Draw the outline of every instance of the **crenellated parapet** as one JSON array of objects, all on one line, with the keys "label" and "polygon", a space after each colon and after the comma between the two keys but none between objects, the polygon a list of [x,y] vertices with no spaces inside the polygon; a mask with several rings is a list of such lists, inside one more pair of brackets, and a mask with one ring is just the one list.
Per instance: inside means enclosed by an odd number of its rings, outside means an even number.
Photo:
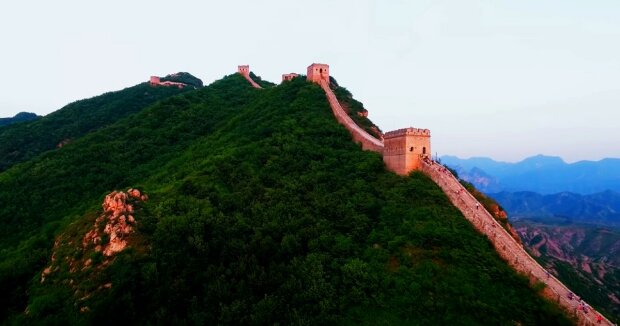
[{"label": "crenellated parapet", "polygon": [[248,75],[249,77],[250,70],[249,65],[238,65],[238,73],[242,74],[243,75]]},{"label": "crenellated parapet", "polygon": [[405,175],[414,170],[420,170],[423,160],[430,158],[431,149],[430,138],[430,129],[414,128],[410,127],[387,132],[384,135],[384,144],[383,159],[388,169],[398,174]]},{"label": "crenellated parapet", "polygon": [[330,83],[329,66],[330,65],[318,63],[314,63],[307,67],[307,80],[312,82],[319,83],[323,81]]},{"label": "crenellated parapet", "polygon": [[397,129],[397,130],[386,132],[384,135],[384,139],[407,135],[416,136],[426,136],[430,137],[430,129],[414,128],[410,127],[410,128]]}]

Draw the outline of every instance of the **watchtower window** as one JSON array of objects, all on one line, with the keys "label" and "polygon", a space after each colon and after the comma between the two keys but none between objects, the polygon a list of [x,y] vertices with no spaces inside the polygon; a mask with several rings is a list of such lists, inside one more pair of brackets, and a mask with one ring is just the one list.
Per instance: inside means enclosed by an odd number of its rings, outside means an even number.
[{"label": "watchtower window", "polygon": [[423,147],[423,149],[422,153],[425,154],[426,154],[426,147]]},{"label": "watchtower window", "polygon": [[414,148],[415,147],[410,147],[409,151],[412,152],[413,152]]}]

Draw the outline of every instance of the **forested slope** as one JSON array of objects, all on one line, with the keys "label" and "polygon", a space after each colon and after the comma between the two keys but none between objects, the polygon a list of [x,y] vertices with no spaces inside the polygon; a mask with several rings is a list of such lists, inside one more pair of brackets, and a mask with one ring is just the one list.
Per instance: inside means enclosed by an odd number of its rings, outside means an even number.
[{"label": "forested slope", "polygon": [[0,173],[13,165],[30,159],[44,152],[63,146],[88,133],[115,122],[127,116],[137,112],[159,100],[187,91],[190,88],[180,89],[173,87],[152,87],[147,82],[118,91],[110,92],[95,97],[74,102],[56,111],[34,121],[4,127],[0,129]]},{"label": "forested slope", "polygon": [[[498,324],[549,325],[570,323],[557,308],[540,297],[497,256],[487,240],[477,233],[431,180],[418,172],[403,178],[385,170],[380,155],[362,151],[333,117],[321,88],[298,78],[275,88],[254,89],[239,75],[232,75],[202,89],[172,97],[80,139],[69,146],[39,156],[0,174],[0,216],[0,266],[3,318],[14,323],[103,324],[118,323],[151,324]],[[137,234],[132,238],[131,247],[109,261],[100,258],[81,270],[61,269],[48,275],[42,284],[40,273],[52,260],[75,259],[94,254],[75,245],[102,209],[99,205],[106,193],[135,186],[150,196],[136,213]]]}]

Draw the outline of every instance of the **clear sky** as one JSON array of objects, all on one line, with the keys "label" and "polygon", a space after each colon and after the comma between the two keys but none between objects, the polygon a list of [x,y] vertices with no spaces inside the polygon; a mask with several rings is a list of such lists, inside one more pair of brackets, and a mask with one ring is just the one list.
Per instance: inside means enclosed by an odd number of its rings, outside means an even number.
[{"label": "clear sky", "polygon": [[65,1],[23,1],[0,2],[0,90],[0,117],[12,116],[21,110],[47,114],[73,101],[130,86],[147,80],[149,76],[187,71],[209,83],[235,71],[238,64],[249,64],[252,71],[270,81],[279,82],[282,72],[301,72],[312,62],[328,63],[333,76],[366,105],[371,119],[385,131],[409,126],[431,128],[433,152],[463,157],[486,156],[507,161],[516,161],[535,154],[558,155],[569,161],[620,156],[620,3],[616,0],[513,0],[509,1],[471,0],[406,0],[222,1]]}]

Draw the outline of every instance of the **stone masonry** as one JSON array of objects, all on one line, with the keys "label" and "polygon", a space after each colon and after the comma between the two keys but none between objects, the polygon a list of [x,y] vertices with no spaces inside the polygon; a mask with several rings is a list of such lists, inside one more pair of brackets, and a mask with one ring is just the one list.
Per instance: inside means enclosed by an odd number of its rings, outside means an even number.
[{"label": "stone masonry", "polygon": [[[429,176],[444,192],[452,203],[477,230],[487,236],[500,256],[512,267],[517,271],[529,277],[531,282],[542,282],[547,285],[542,294],[556,302],[577,318],[578,325],[614,325],[604,317],[602,323],[597,323],[596,318],[600,313],[590,307],[590,313],[577,309],[579,303],[575,297],[569,298],[570,289],[550,274],[527,253],[524,249],[460,183],[444,166],[434,163],[431,159],[430,129],[407,128],[391,131],[384,134],[381,140],[370,135],[356,124],[348,115],[342,107],[330,87],[329,65],[313,63],[307,69],[307,80],[319,84],[325,93],[335,118],[351,133],[354,141],[361,144],[363,149],[382,153],[386,167],[397,174],[405,175],[414,170],[419,170]],[[249,76],[249,66],[239,66],[239,73],[245,76],[251,83],[255,84]],[[294,74],[283,74],[283,81],[292,79]]]},{"label": "stone masonry", "polygon": [[600,313],[590,307],[588,314],[578,309],[579,302],[576,298],[570,299],[568,295],[572,291],[552,275],[547,272],[541,265],[528,254],[525,250],[491,215],[460,183],[446,168],[429,160],[422,160],[420,170],[431,178],[446,194],[454,206],[458,208],[466,219],[480,232],[488,237],[498,253],[512,268],[528,277],[532,283],[537,282],[545,283],[546,287],[543,293],[546,297],[556,302],[570,314],[577,318],[578,325],[614,325],[604,317],[602,323],[596,323],[596,317]]},{"label": "stone masonry", "polygon": [[258,89],[262,88],[262,87],[252,80],[250,74],[250,70],[249,65],[239,65],[238,68],[238,73],[240,73],[253,87]]},{"label": "stone masonry", "polygon": [[419,170],[423,160],[430,157],[431,150],[430,139],[430,130],[426,129],[410,128],[406,128],[388,132],[384,134],[384,145],[383,158],[387,168],[392,171],[401,175],[405,175],[414,170]]}]

